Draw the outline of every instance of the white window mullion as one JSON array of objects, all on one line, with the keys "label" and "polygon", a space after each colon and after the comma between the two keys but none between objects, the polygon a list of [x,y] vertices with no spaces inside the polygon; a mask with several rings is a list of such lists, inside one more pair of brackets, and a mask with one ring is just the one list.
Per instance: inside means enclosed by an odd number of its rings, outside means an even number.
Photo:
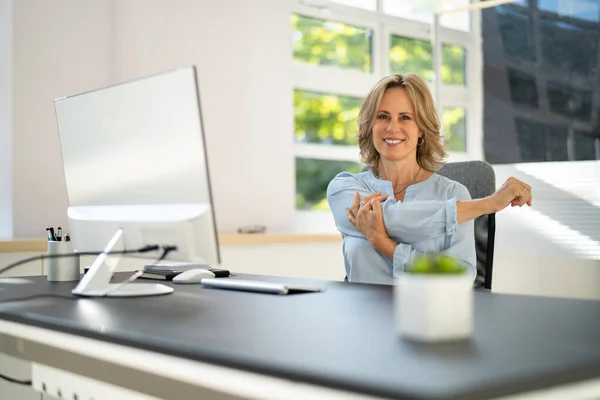
[{"label": "white window mullion", "polygon": [[431,38],[431,28],[428,24],[421,22],[410,20],[405,20],[400,18],[396,18],[399,20],[393,23],[385,24],[388,30],[388,34],[396,36],[406,37],[424,40],[429,42]]},{"label": "white window mullion", "polygon": [[391,36],[389,28],[387,24],[381,22],[380,34],[381,38],[379,42],[379,46],[381,54],[381,68],[379,69],[380,77],[388,76],[392,72],[390,67],[391,63],[390,55],[391,43]]},{"label": "white window mullion", "polygon": [[[388,24],[390,34],[397,36],[405,37],[424,40],[428,42],[431,40],[431,32],[432,28],[430,25],[421,22],[406,20],[407,22]],[[444,44],[457,44],[465,47],[473,42],[473,37],[472,33],[457,31],[441,27],[440,30],[440,35]]]},{"label": "white window mullion", "polygon": [[372,62],[373,68],[372,73],[376,82],[382,75],[382,69],[384,68],[385,60],[385,50],[382,46],[382,41],[384,40],[385,34],[382,28],[383,24],[377,22],[377,27],[373,30],[372,45]]},{"label": "white window mullion", "polygon": [[373,17],[374,12],[346,6],[340,4],[321,1],[319,2],[310,0],[310,3],[296,3],[293,8],[293,12],[304,16],[318,19],[336,21],[364,28],[375,28],[376,23]]},{"label": "white window mullion", "polygon": [[363,98],[377,81],[376,75],[367,73],[334,67],[327,67],[302,64],[299,63],[294,66],[293,70],[294,88],[299,89],[355,97]]},{"label": "white window mullion", "polygon": [[440,29],[440,33],[443,43],[456,44],[462,45],[464,47],[468,45],[473,42],[473,36],[472,32],[468,32],[453,30],[454,29],[444,28],[443,25]]},{"label": "white window mullion", "polygon": [[461,107],[466,108],[470,105],[469,95],[469,90],[466,86],[450,85],[446,85],[442,84],[441,89],[441,104],[450,104]]},{"label": "white window mullion", "polygon": [[295,153],[296,157],[327,160],[359,162],[360,158],[359,153],[359,146],[328,145],[318,144],[310,144],[298,143],[295,147]]},{"label": "white window mullion", "polygon": [[484,160],[483,133],[483,61],[482,43],[481,32],[481,10],[475,10],[471,12],[470,18],[472,22],[471,27],[471,31],[473,38],[472,45],[468,47],[467,56],[466,74],[468,87],[467,128],[467,134],[466,138],[467,146],[467,153],[472,159],[479,160]]},{"label": "white window mullion", "polygon": [[[412,39],[424,40],[430,44],[432,27],[430,23],[388,15],[383,12],[384,0],[377,0],[377,10],[372,11],[325,0],[293,0],[293,13],[306,17],[326,21],[333,21],[372,31],[371,52],[372,58],[371,71],[363,71],[358,68],[324,65],[315,65],[299,62],[293,63],[293,79],[294,89],[336,96],[350,97],[362,100],[381,78],[391,73],[391,64],[390,55],[392,35]],[[483,159],[483,120],[482,61],[480,11],[473,11],[470,15],[471,30],[466,32],[442,26],[440,31],[443,44],[456,45],[465,49],[465,85],[441,84],[440,103],[443,117],[443,110],[457,108],[465,111],[466,121],[465,130],[466,152],[458,152],[450,151],[448,161],[452,162],[474,159]],[[324,165],[335,165],[335,162],[360,162],[359,149],[357,145],[338,145],[322,143],[296,143],[294,147],[295,157],[316,160]],[[302,162],[297,164],[305,174],[309,171],[305,168],[311,162]],[[455,134],[461,134],[462,125],[458,125]],[[355,108],[357,103],[344,99],[348,104],[352,103]],[[351,135],[356,132],[344,132]],[[300,175],[305,179],[307,175]]]}]

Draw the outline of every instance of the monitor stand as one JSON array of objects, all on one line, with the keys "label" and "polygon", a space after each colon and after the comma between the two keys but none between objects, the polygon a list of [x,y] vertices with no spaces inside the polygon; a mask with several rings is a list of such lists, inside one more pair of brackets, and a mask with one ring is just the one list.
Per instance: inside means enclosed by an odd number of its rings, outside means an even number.
[{"label": "monitor stand", "polygon": [[125,285],[118,283],[108,284],[105,288],[97,290],[82,291],[76,294],[85,297],[130,297],[151,296],[168,294],[174,292],[173,288],[163,284],[153,283],[129,283]]},{"label": "monitor stand", "polygon": [[110,283],[111,277],[118,263],[120,255],[110,253],[114,249],[121,247],[117,245],[122,242],[123,233],[123,229],[118,229],[105,248],[104,252],[98,255],[94,262],[86,274],[82,278],[77,286],[72,290],[72,294],[85,297],[133,297],[162,295],[170,293],[175,289],[163,284],[153,283],[131,283],[139,276],[140,270],[127,280],[120,283]]}]

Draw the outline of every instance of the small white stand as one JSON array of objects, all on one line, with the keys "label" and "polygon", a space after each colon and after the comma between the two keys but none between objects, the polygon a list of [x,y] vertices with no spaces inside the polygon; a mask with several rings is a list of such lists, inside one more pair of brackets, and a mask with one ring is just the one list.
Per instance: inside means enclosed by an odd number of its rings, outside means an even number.
[{"label": "small white stand", "polygon": [[72,290],[72,294],[87,297],[132,297],[161,295],[170,293],[175,290],[167,285],[151,283],[136,284],[122,283],[110,284],[111,277],[120,259],[119,255],[110,255],[108,254],[122,238],[123,232],[120,228],[111,239],[107,245],[103,253],[98,256],[88,271],[83,277],[77,286]]}]

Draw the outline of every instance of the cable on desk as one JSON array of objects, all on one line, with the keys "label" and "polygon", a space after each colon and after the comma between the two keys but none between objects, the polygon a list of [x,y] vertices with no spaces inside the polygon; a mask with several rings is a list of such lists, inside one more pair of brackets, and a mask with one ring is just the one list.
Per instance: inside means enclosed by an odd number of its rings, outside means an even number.
[{"label": "cable on desk", "polygon": [[137,249],[107,252],[101,251],[79,252],[64,254],[44,254],[23,259],[8,265],[0,269],[0,274],[21,265],[34,261],[54,258],[88,256],[96,256],[104,253],[108,255],[124,255],[149,252],[162,249],[163,253],[162,257],[166,256],[167,253],[174,250],[178,250],[176,246],[148,245]]},{"label": "cable on desk", "polygon": [[32,381],[30,380],[19,380],[0,374],[0,379],[3,379],[9,382],[18,384],[23,385],[30,386],[32,385]]},{"label": "cable on desk", "polygon": [[156,259],[154,263],[159,263],[157,262],[161,261],[166,258],[166,257],[170,252],[178,250],[176,246],[163,246],[162,250],[163,250],[162,254]]}]

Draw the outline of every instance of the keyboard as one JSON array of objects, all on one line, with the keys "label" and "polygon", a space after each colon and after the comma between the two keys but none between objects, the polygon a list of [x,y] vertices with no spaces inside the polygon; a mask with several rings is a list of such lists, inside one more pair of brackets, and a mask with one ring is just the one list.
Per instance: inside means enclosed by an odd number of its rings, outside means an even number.
[{"label": "keyboard", "polygon": [[162,262],[155,264],[148,264],[144,266],[144,271],[149,272],[173,272],[180,273],[188,270],[195,269],[211,269],[210,265],[206,264],[190,262]]}]

